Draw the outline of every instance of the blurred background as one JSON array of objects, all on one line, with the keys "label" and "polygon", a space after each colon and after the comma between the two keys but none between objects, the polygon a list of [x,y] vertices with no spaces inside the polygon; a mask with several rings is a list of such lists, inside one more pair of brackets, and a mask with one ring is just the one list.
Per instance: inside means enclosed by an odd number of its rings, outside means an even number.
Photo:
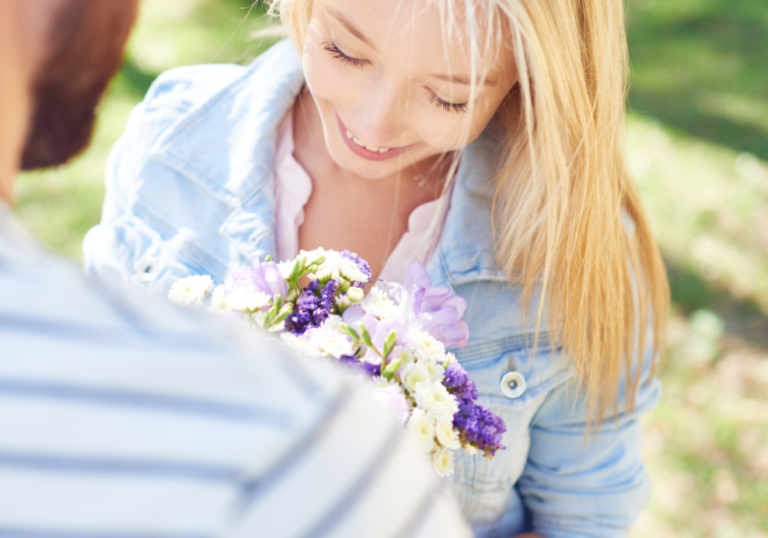
[{"label": "blurred background", "polygon": [[[715,537],[768,538],[768,179],[768,0],[626,0],[628,34],[633,75],[629,100],[627,149],[632,170],[669,269],[673,303],[668,353],[660,371],[665,393],[658,409],[646,418],[644,450],[654,485],[651,500],[633,532],[633,537]],[[268,24],[262,8],[247,8],[248,0],[146,0],[123,67],[100,110],[97,134],[89,151],[65,168],[21,176],[18,188],[18,212],[37,237],[51,249],[79,263],[83,234],[99,221],[103,191],[102,179],[109,148],[123,131],[128,114],[158,74],[176,65],[214,62],[248,63],[271,43],[252,37],[254,31]]]}]

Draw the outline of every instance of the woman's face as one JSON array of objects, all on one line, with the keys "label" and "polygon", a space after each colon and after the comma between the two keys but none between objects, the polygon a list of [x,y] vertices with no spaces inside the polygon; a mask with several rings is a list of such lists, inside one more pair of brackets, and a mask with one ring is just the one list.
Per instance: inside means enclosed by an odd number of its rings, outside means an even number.
[{"label": "woman's face", "polygon": [[[320,113],[327,149],[338,167],[367,179],[382,179],[408,167],[470,143],[482,132],[518,78],[512,51],[495,43],[488,49],[494,52],[481,60],[475,70],[477,84],[475,96],[470,95],[471,64],[469,51],[472,43],[463,33],[455,31],[449,35],[441,23],[440,9],[436,2],[425,0],[315,0],[310,23],[304,43],[303,65],[306,81]],[[486,37],[482,26],[478,41],[482,49]]]}]

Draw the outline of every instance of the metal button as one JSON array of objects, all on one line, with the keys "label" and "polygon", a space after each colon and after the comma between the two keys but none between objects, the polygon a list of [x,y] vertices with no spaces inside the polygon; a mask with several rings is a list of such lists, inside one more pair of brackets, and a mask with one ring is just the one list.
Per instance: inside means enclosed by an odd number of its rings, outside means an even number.
[{"label": "metal button", "polygon": [[514,371],[509,371],[501,378],[500,387],[503,394],[507,397],[512,399],[520,397],[525,392],[527,385],[525,377],[520,372]]},{"label": "metal button", "polygon": [[139,272],[139,279],[146,282],[153,280],[156,268],[157,262],[155,258],[149,258],[140,266],[141,268]]}]

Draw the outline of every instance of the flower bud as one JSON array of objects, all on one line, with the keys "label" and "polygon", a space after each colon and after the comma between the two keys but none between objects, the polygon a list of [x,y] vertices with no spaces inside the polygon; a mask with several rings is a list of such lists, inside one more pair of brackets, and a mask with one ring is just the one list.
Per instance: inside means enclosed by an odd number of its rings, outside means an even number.
[{"label": "flower bud", "polygon": [[348,296],[351,302],[356,303],[362,301],[364,297],[364,290],[360,288],[355,287],[351,287],[347,292],[347,296]]}]

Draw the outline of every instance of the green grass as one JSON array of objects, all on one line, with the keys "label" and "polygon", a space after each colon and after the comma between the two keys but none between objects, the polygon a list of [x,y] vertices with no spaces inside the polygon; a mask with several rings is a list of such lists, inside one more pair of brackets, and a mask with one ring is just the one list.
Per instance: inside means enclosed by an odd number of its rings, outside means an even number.
[{"label": "green grass", "polygon": [[[649,507],[640,518],[632,537],[768,538],[768,224],[768,0],[627,0],[628,33],[633,71],[628,122],[628,157],[669,271],[674,308],[667,359],[659,369],[665,390],[659,408],[645,419],[644,454],[654,485]],[[128,58],[101,109],[93,146],[69,167],[20,176],[17,210],[39,239],[56,251],[79,261],[82,235],[100,219],[103,173],[109,148],[121,134],[128,114],[158,73],[172,66],[216,61],[247,63],[269,44],[249,36],[264,23],[260,9],[246,16],[248,0],[145,0],[141,19],[130,45]]]}]

